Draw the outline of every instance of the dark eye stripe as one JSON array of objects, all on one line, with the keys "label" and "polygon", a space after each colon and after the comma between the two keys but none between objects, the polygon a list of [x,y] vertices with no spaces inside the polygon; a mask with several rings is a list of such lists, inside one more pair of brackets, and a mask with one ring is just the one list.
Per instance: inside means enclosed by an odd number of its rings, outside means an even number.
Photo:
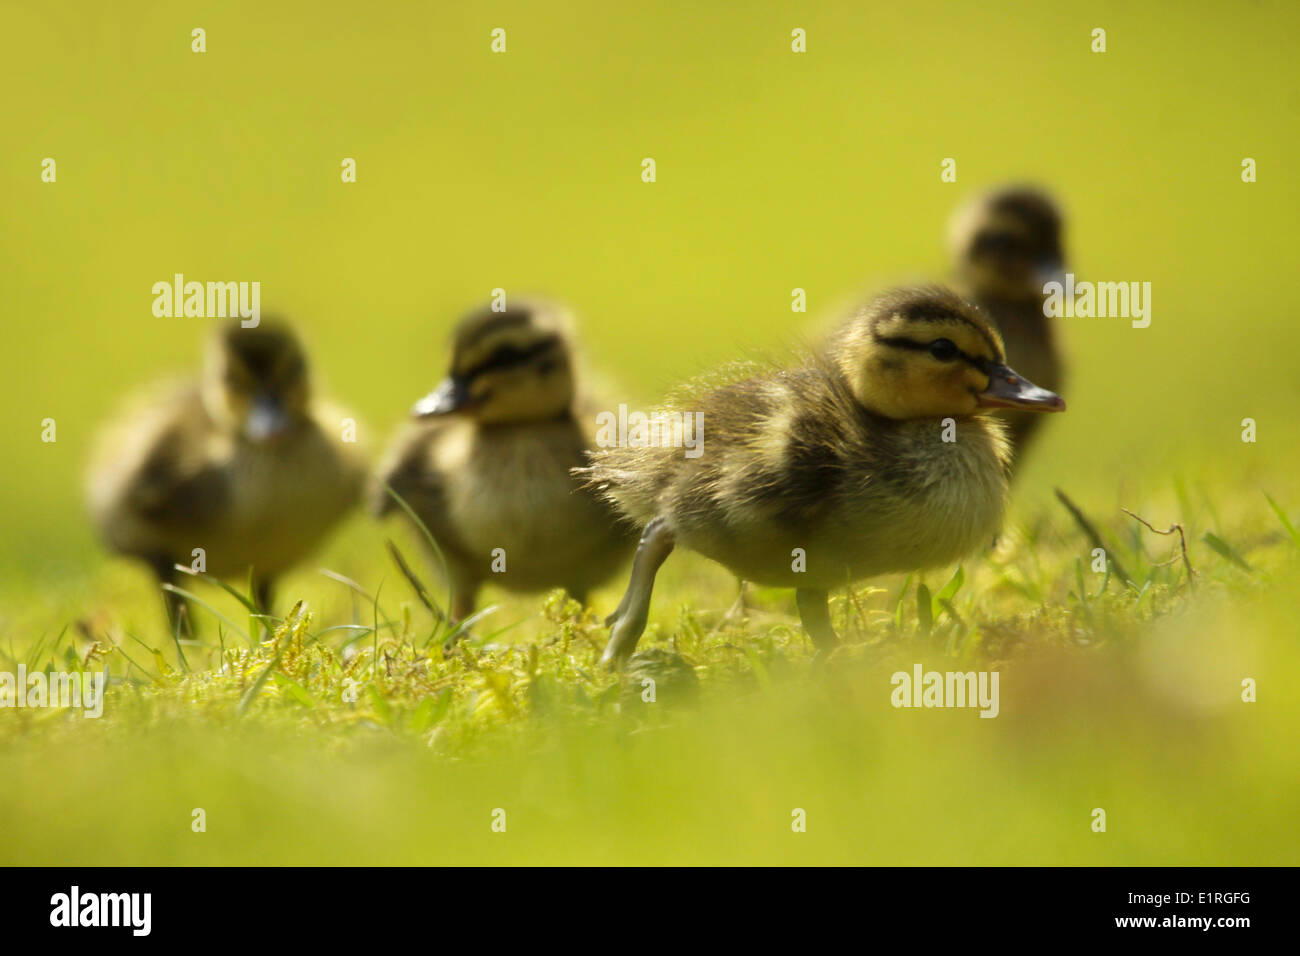
[{"label": "dark eye stripe", "polygon": [[1028,243],[1018,235],[1009,232],[995,231],[986,231],[977,235],[973,246],[977,252],[984,252],[1005,253],[1011,255],[1028,253]]},{"label": "dark eye stripe", "polygon": [[[888,346],[905,349],[912,351],[929,352],[931,347],[931,342],[921,342],[903,336],[887,337],[876,336],[875,341]],[[985,371],[989,360],[972,356],[954,345],[958,353],[955,357],[961,359],[976,368]]]},{"label": "dark eye stripe", "polygon": [[482,373],[520,366],[553,349],[559,341],[552,336],[526,348],[521,348],[511,345],[504,345],[495,349],[482,361],[466,372],[466,378],[472,378]]},{"label": "dark eye stripe", "polygon": [[[994,340],[993,336],[980,324],[952,309],[930,301],[918,301],[894,314],[908,320],[930,320],[964,325],[980,336],[988,346],[990,352],[997,356],[1004,355],[1003,350]],[[887,341],[878,333],[877,328],[889,316],[881,314],[869,326],[871,336],[877,341]],[[928,342],[917,347],[928,347]],[[994,361],[1005,361],[1003,358]],[[905,344],[900,347],[908,348]]]}]

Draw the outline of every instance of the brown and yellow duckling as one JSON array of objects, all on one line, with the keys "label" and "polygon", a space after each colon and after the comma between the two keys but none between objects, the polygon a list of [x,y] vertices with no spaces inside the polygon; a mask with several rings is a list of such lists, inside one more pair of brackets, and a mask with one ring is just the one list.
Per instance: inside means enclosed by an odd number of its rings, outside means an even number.
[{"label": "brown and yellow duckling", "polygon": [[[991,315],[1003,338],[1009,364],[1045,389],[1058,391],[1063,383],[1065,364],[1054,320],[1044,314],[1044,282],[1060,278],[1064,268],[1061,213],[1055,202],[1045,192],[1025,185],[1001,189],[976,198],[958,211],[950,224],[949,239],[955,264],[956,288]],[[1042,423],[1041,416],[1018,410],[1005,413],[1017,460]]]},{"label": "brown and yellow duckling", "polygon": [[676,411],[702,413],[706,436],[700,457],[689,458],[673,447],[618,448],[595,453],[582,476],[644,530],[626,594],[607,622],[613,630],[602,660],[609,666],[631,654],[645,626],[655,574],[678,543],[721,563],[746,581],[794,588],[803,624],[820,650],[836,643],[827,608],[828,590],[865,577],[947,564],[989,543],[1002,523],[1009,454],[1001,423],[987,413],[996,407],[1060,412],[1064,401],[1009,369],[998,332],[982,312],[947,289],[903,289],[876,298],[836,332],[819,351],[793,368],[756,371],[734,383],[700,391],[677,402]]},{"label": "brown and yellow duckling", "polygon": [[[580,411],[568,317],[557,308],[543,303],[524,303],[498,313],[486,308],[467,314],[454,331],[449,376],[413,408],[414,422],[396,441],[377,475],[415,511],[444,554],[451,580],[453,619],[462,620],[472,612],[479,587],[487,581],[517,593],[561,587],[583,603],[591,589],[610,577],[634,546],[635,534],[596,493],[583,489],[569,471],[585,461],[585,450],[591,446],[595,420]],[[373,494],[372,509],[381,516],[397,507],[381,485]]]},{"label": "brown and yellow duckling", "polygon": [[[238,321],[219,327],[212,339],[200,378],[158,387],[103,431],[89,474],[88,494],[92,518],[111,550],[147,561],[162,583],[176,580],[175,564],[193,565],[196,549],[201,549],[206,572],[218,577],[253,577],[255,602],[269,614],[273,578],[301,559],[357,501],[364,486],[365,464],[354,444],[342,442],[344,415],[312,404],[306,355],[295,333],[279,322],[264,318],[257,327],[243,328]],[[184,608],[170,591],[166,605],[174,627],[192,628]]]}]

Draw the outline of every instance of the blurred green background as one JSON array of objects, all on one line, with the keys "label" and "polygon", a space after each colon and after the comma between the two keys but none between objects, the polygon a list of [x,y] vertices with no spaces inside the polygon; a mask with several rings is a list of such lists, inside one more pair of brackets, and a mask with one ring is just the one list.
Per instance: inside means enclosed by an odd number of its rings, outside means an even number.
[{"label": "blurred green background", "polygon": [[[138,383],[196,366],[205,320],[153,318],[151,284],[171,278],[261,281],[263,310],[286,313],[306,334],[322,390],[355,410],[376,453],[411,403],[442,376],[450,324],[495,289],[556,296],[575,307],[589,361],[624,401],[650,403],[674,382],[744,353],[782,353],[855,296],[891,282],[946,275],[944,228],[954,206],[980,187],[1025,177],[1053,188],[1067,209],[1071,264],[1080,278],[1152,282],[1152,325],[1137,331],[1124,319],[1067,320],[1069,414],[1056,419],[1018,485],[1012,521],[1061,520],[1050,490],[1060,484],[1103,514],[1143,507],[1159,527],[1178,519],[1256,535],[1273,520],[1260,491],[1300,509],[1300,334],[1293,314],[1300,104],[1295,63],[1300,10],[1294,3],[878,4],[523,4],[186,3],[0,4],[0,257],[4,261],[6,426],[1,433],[0,643],[17,651],[83,617],[159,634],[162,614],[145,573],[102,554],[82,513],[82,474],[93,431]],[[627,755],[605,737],[553,740],[529,762],[444,767],[414,745],[351,752],[339,767],[311,756],[331,741],[209,726],[113,736],[110,725],[4,736],[2,815],[28,833],[3,858],[47,862],[309,861],[440,860],[690,861],[987,862],[1296,862],[1295,820],[1278,801],[1295,792],[1295,704],[1275,702],[1218,722],[1141,704],[1102,709],[1066,695],[1046,741],[1013,712],[998,722],[948,715],[898,733],[899,714],[861,701],[842,712],[798,691],[767,707],[745,701]],[[1188,631],[1232,642],[1215,652],[1296,672],[1295,615],[1277,586],[1228,593],[1222,616],[1188,615]],[[381,553],[382,532],[358,517],[283,586],[330,618],[349,600],[313,570],[323,564],[373,586],[392,571]],[[553,830],[501,846],[447,834],[514,786]],[[693,602],[726,607],[730,576],[688,555],[666,570],[655,613]],[[238,841],[209,834],[201,850],[184,844],[197,790],[239,817]],[[1127,795],[1138,823],[1097,841],[1080,823],[1090,807]],[[833,825],[791,849],[787,809],[817,797]],[[1241,672],[1208,652],[1187,665],[1235,687]],[[808,290],[809,316],[790,314],[792,288]],[[1176,481],[1188,487],[1198,515],[1178,512]],[[489,52],[491,28],[507,29],[508,53]],[[357,159],[358,183],[340,183],[342,158]],[[792,28],[807,30],[807,54],[790,53]],[[58,183],[41,183],[42,158],[57,159]],[[1258,421],[1258,443],[1241,443],[1242,418]],[[207,30],[207,53],[191,53],[191,28]],[[1258,161],[1258,183],[1241,182],[1242,158]],[[957,159],[957,183],[939,181],[944,157]],[[641,158],[656,159],[658,182],[641,182]],[[1090,52],[1094,27],[1107,30],[1107,53]],[[40,442],[45,417],[57,420],[58,442]],[[594,602],[607,611],[618,584]]]}]

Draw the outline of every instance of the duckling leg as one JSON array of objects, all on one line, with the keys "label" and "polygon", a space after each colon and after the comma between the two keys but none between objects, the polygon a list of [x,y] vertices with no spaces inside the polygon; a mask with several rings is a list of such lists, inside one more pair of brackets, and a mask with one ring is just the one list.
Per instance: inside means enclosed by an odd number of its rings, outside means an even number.
[{"label": "duckling leg", "polygon": [[[170,633],[185,639],[194,639],[196,632],[195,624],[188,604],[183,597],[170,590],[163,589],[164,605]],[[172,558],[165,556],[154,556],[146,559],[156,576],[160,585],[167,584],[174,585],[177,577]]]},{"label": "duckling leg", "polygon": [[649,605],[655,577],[659,568],[675,547],[675,536],[664,517],[657,517],[646,526],[638,546],[628,587],[617,609],[604,622],[611,627],[611,637],[601,657],[602,666],[611,667],[632,654],[647,622]]},{"label": "duckling leg", "polygon": [[477,584],[458,580],[453,583],[450,610],[452,622],[458,623],[473,614],[477,591]]},{"label": "duckling leg", "polygon": [[819,651],[826,651],[840,643],[831,623],[828,608],[828,591],[801,588],[796,590],[796,601],[803,626],[812,638]]},{"label": "duckling leg", "polygon": [[[471,615],[474,611],[479,586],[479,582],[460,575],[453,571],[452,576],[448,627],[454,628]],[[443,646],[443,658],[452,658],[457,652],[457,644],[473,635],[467,630],[463,630],[454,640],[445,642]]]},{"label": "duckling leg", "polygon": [[273,588],[271,579],[255,575],[252,587],[254,603],[260,612],[267,615],[272,614]]},{"label": "duckling leg", "polygon": [[747,581],[738,578],[738,595],[733,604],[725,614],[719,623],[718,629],[737,617],[743,622],[749,609],[747,601]]}]

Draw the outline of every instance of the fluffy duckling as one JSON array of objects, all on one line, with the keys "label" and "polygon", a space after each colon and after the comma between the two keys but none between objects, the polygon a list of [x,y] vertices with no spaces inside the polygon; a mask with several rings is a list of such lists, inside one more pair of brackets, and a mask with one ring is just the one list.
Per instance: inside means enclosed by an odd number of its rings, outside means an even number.
[{"label": "fluffy duckling", "polygon": [[718,561],[746,581],[794,588],[803,625],[820,650],[837,643],[827,608],[828,590],[871,575],[945,565],[988,543],[1001,525],[1010,455],[1001,424],[985,412],[996,407],[1059,412],[1065,405],[1057,395],[1033,385],[1008,367],[999,333],[979,310],[945,289],[904,289],[882,295],[857,313],[816,353],[794,368],[755,371],[738,381],[679,399],[676,408],[702,413],[706,436],[700,457],[688,458],[672,447],[617,448],[596,453],[582,475],[644,529],[625,597],[607,621],[613,630],[602,660],[609,666],[631,654],[645,626],[655,573],[677,543]]},{"label": "fluffy duckling", "polygon": [[[203,548],[207,573],[222,577],[253,575],[255,603],[270,613],[272,579],[306,554],[359,498],[366,469],[356,445],[342,442],[343,414],[312,406],[305,353],[293,331],[276,321],[263,319],[257,327],[243,328],[238,321],[219,327],[212,337],[200,379],[159,386],[103,432],[89,475],[89,501],[92,518],[111,550],[147,561],[162,583],[175,580],[174,564],[192,564],[194,549]],[[192,631],[184,605],[169,591],[167,606],[172,625]]]},{"label": "fluffy duckling", "polygon": [[[442,550],[451,580],[452,618],[462,620],[472,612],[479,587],[488,580],[511,591],[526,592],[562,587],[584,604],[589,590],[608,578],[632,549],[635,531],[592,491],[582,489],[569,470],[583,463],[592,440],[575,396],[575,369],[567,316],[554,306],[517,303],[501,313],[484,308],[468,314],[454,329],[450,375],[412,409],[415,422],[396,440],[378,476],[412,507]],[[397,507],[381,485],[375,490],[371,507],[379,517]]]},{"label": "fluffy duckling", "polygon": [[[1058,391],[1062,383],[1064,363],[1053,320],[1043,314],[1044,283],[1063,273],[1062,218],[1058,207],[1046,193],[1028,186],[1007,187],[977,198],[958,211],[950,224],[949,240],[955,262],[958,289],[992,316],[1003,338],[1009,363],[1041,387]],[[1006,413],[1015,452],[1018,457],[1043,421],[1040,416],[1020,410]]]}]

